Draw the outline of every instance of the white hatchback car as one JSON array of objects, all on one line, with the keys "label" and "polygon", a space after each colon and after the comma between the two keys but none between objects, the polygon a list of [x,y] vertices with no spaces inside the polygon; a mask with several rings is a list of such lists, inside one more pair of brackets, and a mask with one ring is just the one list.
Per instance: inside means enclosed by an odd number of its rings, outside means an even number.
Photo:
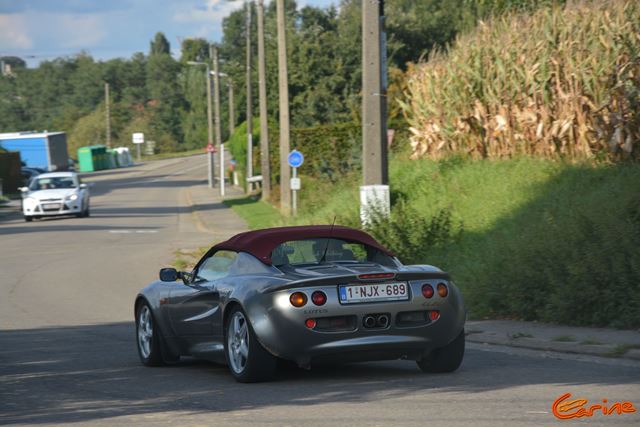
[{"label": "white hatchback car", "polygon": [[78,217],[88,217],[90,212],[89,193],[87,185],[82,183],[78,175],[73,172],[58,172],[54,173],[44,173],[33,178],[28,187],[21,188],[23,195],[23,212],[25,221],[29,222],[36,218],[59,215],[74,215]]}]

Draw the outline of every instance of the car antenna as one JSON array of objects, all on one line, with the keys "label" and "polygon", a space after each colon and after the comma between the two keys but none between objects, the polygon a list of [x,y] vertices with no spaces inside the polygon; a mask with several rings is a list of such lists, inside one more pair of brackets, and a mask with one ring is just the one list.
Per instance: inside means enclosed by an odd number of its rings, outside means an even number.
[{"label": "car antenna", "polygon": [[334,215],[333,223],[332,223],[326,245],[322,256],[319,262],[319,264],[322,264],[324,262],[328,248],[329,244],[335,224],[336,220],[336,216]]}]

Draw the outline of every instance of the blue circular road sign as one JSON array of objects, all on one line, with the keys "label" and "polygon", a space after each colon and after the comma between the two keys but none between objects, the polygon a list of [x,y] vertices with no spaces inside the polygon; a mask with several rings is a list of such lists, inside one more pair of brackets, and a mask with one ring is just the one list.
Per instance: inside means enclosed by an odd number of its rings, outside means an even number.
[{"label": "blue circular road sign", "polygon": [[304,161],[304,157],[302,153],[296,150],[294,150],[289,153],[288,158],[288,163],[290,167],[296,168],[300,167],[303,163]]}]

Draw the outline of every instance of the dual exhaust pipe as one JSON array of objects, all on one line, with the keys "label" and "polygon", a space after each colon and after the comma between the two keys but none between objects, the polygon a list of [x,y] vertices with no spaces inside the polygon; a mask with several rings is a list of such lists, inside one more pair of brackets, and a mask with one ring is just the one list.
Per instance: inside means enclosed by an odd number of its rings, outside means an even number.
[{"label": "dual exhaust pipe", "polygon": [[387,314],[372,314],[366,315],[363,319],[363,324],[365,328],[385,328],[389,326],[390,322],[390,316]]}]

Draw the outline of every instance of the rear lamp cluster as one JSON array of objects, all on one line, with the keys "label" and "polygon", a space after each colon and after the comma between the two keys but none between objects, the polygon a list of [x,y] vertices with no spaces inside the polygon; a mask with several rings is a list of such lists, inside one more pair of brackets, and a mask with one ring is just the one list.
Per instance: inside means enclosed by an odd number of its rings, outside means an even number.
[{"label": "rear lamp cluster", "polygon": [[[298,308],[302,307],[306,305],[308,301],[307,295],[303,292],[294,292],[290,297],[290,302],[293,306]],[[315,291],[312,293],[311,300],[315,306],[320,306],[324,305],[327,301],[327,296],[324,292],[320,291]]]},{"label": "rear lamp cluster", "polygon": [[[433,297],[435,293],[434,288],[429,284],[424,284],[422,287],[422,294],[425,298],[429,299]],[[447,296],[448,294],[448,290],[447,286],[443,283],[439,283],[436,287],[438,295],[443,298]]]}]

